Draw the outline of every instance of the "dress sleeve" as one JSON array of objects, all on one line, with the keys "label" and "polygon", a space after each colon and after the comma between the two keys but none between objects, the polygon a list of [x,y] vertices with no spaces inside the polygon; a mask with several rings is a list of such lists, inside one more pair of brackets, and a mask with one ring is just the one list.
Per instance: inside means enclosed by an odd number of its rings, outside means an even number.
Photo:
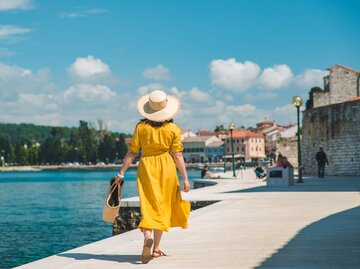
[{"label": "dress sleeve", "polygon": [[140,149],[139,132],[139,124],[137,124],[134,131],[132,138],[131,143],[129,146],[129,150],[130,150],[135,153],[138,153]]},{"label": "dress sleeve", "polygon": [[175,136],[171,147],[171,151],[174,152],[182,152],[183,150],[183,146],[181,138],[181,131],[179,127],[177,129],[176,127]]}]

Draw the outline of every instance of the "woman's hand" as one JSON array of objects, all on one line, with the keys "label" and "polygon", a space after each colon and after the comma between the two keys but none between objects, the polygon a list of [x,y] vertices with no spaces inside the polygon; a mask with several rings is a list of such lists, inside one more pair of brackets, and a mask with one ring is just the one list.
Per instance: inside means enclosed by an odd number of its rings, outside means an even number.
[{"label": "woman's hand", "polygon": [[121,172],[120,172],[116,175],[115,180],[115,184],[117,184],[121,181],[120,180],[124,178],[124,174]]},{"label": "woman's hand", "polygon": [[184,179],[184,192],[189,192],[190,190],[190,184],[188,179]]}]

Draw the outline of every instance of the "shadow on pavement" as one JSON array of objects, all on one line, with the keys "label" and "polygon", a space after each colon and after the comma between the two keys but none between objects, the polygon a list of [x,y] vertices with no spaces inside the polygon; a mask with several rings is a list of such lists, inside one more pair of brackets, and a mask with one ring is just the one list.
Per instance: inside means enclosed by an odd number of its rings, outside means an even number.
[{"label": "shadow on pavement", "polygon": [[261,186],[252,188],[242,189],[226,192],[224,193],[233,193],[244,192],[242,193],[251,192],[352,192],[356,191],[360,192],[360,177],[331,177],[320,179],[313,177],[304,177],[304,183],[297,183],[293,186],[285,187],[275,187]]},{"label": "shadow on pavement", "polygon": [[111,261],[123,263],[126,262],[134,264],[141,264],[140,257],[140,255],[118,255],[98,254],[78,253],[62,253],[56,255],[62,257],[72,258],[76,260],[84,260],[93,259]]},{"label": "shadow on pavement", "polygon": [[304,228],[292,239],[283,247],[255,268],[360,268],[360,206],[342,212],[331,215],[309,225]]}]

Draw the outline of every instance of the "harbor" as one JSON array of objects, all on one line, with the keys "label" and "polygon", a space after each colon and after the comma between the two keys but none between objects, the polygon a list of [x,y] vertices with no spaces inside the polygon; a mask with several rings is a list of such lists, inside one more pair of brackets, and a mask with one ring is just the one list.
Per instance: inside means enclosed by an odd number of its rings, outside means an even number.
[{"label": "harbor", "polygon": [[[360,177],[340,177],[330,176],[324,179],[306,176],[303,183],[288,187],[267,187],[265,181],[246,177],[235,179],[231,177],[214,181],[216,185],[194,190],[187,194],[183,194],[183,198],[191,201],[195,200],[220,201],[192,212],[187,230],[173,229],[165,235],[162,248],[169,256],[151,260],[147,268],[294,268],[357,268],[360,263],[360,196]],[[54,268],[131,268],[139,266],[143,238],[138,230],[134,230],[18,267],[25,269]],[[130,198],[123,202],[136,203],[137,198]]]}]

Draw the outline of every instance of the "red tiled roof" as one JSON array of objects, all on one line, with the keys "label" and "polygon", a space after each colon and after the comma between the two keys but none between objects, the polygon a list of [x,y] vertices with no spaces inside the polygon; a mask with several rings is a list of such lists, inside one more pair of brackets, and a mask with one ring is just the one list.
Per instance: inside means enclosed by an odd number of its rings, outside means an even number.
[{"label": "red tiled roof", "polygon": [[360,101],[360,96],[353,98],[346,102]]},{"label": "red tiled roof", "polygon": [[[233,132],[233,137],[237,138],[238,137],[254,137],[263,138],[265,137],[261,134],[251,132],[246,130],[241,130],[243,131],[237,131]],[[226,136],[229,138],[232,136],[229,134]]]},{"label": "red tiled roof", "polygon": [[216,135],[216,132],[213,132],[205,130],[199,130],[197,133],[198,136],[207,136]]},{"label": "red tiled roof", "polygon": [[275,122],[271,120],[265,120],[263,121],[262,121],[258,123],[257,124],[257,125],[266,124],[272,124]]}]

